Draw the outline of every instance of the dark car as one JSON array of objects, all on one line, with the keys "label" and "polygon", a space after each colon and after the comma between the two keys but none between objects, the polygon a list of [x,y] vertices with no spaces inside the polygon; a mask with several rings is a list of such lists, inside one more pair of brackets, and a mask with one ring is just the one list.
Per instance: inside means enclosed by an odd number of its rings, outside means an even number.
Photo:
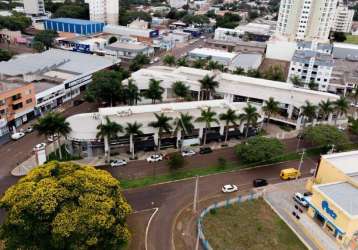
[{"label": "dark car", "polygon": [[256,187],[260,187],[268,185],[268,184],[267,180],[263,179],[255,179],[253,182],[253,186]]},{"label": "dark car", "polygon": [[212,153],[212,149],[209,147],[203,147],[201,148],[200,149],[199,154],[207,154]]}]

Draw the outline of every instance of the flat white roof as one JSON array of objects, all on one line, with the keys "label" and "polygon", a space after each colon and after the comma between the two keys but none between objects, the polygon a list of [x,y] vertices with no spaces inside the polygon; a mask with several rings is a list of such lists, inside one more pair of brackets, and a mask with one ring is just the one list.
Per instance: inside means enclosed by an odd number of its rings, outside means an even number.
[{"label": "flat white roof", "polygon": [[333,47],[343,48],[352,49],[358,49],[358,45],[357,44],[345,43],[333,43]]},{"label": "flat white roof", "polygon": [[196,48],[192,50],[191,49],[190,53],[195,54],[197,54],[207,56],[223,58],[227,58],[231,60],[237,56],[239,54],[224,51],[222,50],[213,49],[209,48]]},{"label": "flat white roof", "polygon": [[321,156],[334,166],[345,174],[347,175],[351,175],[357,173],[358,173],[358,151],[348,151],[350,152],[346,152],[331,154]]}]

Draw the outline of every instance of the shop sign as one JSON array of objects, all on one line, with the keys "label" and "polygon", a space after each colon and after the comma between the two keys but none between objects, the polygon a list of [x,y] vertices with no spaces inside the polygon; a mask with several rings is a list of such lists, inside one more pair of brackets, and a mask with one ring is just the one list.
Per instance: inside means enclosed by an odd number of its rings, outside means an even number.
[{"label": "shop sign", "polygon": [[338,218],[337,217],[337,214],[330,208],[328,202],[324,200],[321,205],[323,210],[328,214],[334,219]]}]

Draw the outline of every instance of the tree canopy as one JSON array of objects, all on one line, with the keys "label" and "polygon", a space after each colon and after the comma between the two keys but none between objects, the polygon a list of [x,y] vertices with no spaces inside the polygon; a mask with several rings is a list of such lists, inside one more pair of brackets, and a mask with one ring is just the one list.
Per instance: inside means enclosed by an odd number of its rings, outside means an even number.
[{"label": "tree canopy", "polygon": [[90,166],[82,166],[72,163],[51,162],[44,165],[34,168],[29,174],[18,181],[18,183],[8,189],[0,201],[0,206],[8,212],[5,221],[1,226],[0,235],[7,249],[120,249],[130,240],[130,233],[126,225],[126,218],[131,212],[131,208],[122,195],[119,181],[112,177],[108,172],[96,169]]},{"label": "tree canopy", "polygon": [[284,146],[278,139],[274,138],[256,137],[252,137],[245,142],[247,143],[240,144],[236,146],[235,151],[240,161],[244,163],[248,163],[263,162],[268,161],[279,155],[283,154],[284,150]]},{"label": "tree canopy", "polygon": [[10,51],[2,49],[0,49],[0,61],[7,61],[11,59],[12,55]]},{"label": "tree canopy", "polygon": [[58,36],[57,32],[50,30],[43,30],[36,34],[34,38],[34,42],[41,42],[46,48],[47,49],[51,47],[52,47],[53,43],[54,43],[54,39]]},{"label": "tree canopy", "polygon": [[79,3],[75,3],[69,2],[71,3],[64,3],[59,6],[54,13],[53,16],[57,18],[60,17],[72,18],[85,19],[89,19],[89,8],[87,4]]},{"label": "tree canopy", "polygon": [[238,26],[241,20],[241,19],[240,15],[232,13],[225,13],[224,16],[217,16],[216,19],[216,26],[219,27],[232,29]]},{"label": "tree canopy", "polygon": [[15,15],[9,16],[0,16],[0,29],[2,28],[6,28],[10,30],[16,31],[18,30],[22,31],[26,28],[30,26],[32,23],[30,18],[18,13],[13,14]]}]

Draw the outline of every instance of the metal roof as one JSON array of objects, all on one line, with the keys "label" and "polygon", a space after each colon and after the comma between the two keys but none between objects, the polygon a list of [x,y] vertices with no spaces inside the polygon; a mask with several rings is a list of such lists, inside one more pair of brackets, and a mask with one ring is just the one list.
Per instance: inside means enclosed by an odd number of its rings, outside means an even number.
[{"label": "metal roof", "polygon": [[94,21],[81,19],[67,18],[55,18],[53,19],[48,19],[46,20],[52,21],[68,23],[75,24],[80,24],[84,25],[89,24],[104,24],[101,22]]},{"label": "metal roof", "polygon": [[350,175],[356,173],[358,173],[358,151],[348,151],[350,152],[346,152],[331,154],[324,155],[321,157],[325,159],[334,166],[345,174]]}]

